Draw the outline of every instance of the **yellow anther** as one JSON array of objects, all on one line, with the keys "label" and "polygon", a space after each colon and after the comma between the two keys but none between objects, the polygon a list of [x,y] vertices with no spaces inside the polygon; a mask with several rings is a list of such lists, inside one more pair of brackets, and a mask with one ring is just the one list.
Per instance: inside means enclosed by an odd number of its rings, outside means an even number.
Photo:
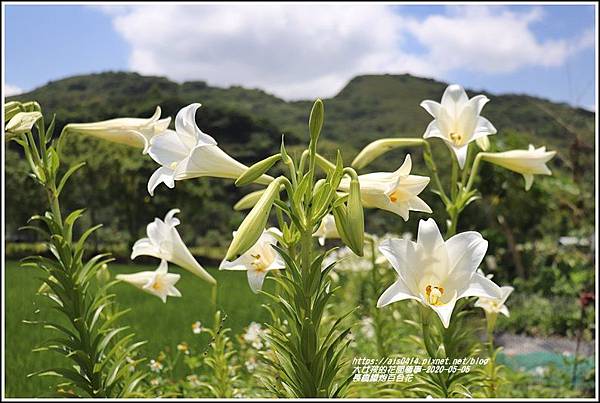
[{"label": "yellow anther", "polygon": [[396,190],[388,196],[391,202],[394,203],[399,200],[404,201],[402,200],[406,200],[407,197],[406,194],[401,191],[401,190],[398,189]]},{"label": "yellow anther", "polygon": [[427,285],[426,290],[426,292],[427,302],[432,305],[442,305],[441,298],[444,293],[444,288],[442,287]]},{"label": "yellow anther", "polygon": [[266,269],[268,265],[266,261],[262,257],[259,253],[255,255],[253,254],[251,255],[254,260],[251,264],[254,266],[257,271],[262,271]]},{"label": "yellow anther", "polygon": [[452,132],[449,136],[453,142],[457,145],[459,145],[460,144],[462,140],[462,136],[460,133]]}]

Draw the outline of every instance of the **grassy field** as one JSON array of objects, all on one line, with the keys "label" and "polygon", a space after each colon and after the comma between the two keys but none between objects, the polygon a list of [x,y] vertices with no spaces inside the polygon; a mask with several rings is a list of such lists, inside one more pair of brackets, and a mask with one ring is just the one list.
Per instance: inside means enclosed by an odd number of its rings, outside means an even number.
[{"label": "grassy field", "polygon": [[[59,357],[54,353],[34,353],[30,351],[46,338],[51,337],[53,332],[40,329],[38,325],[24,324],[23,319],[40,319],[40,315],[52,315],[43,297],[36,296],[36,292],[42,282],[38,279],[42,272],[29,268],[20,268],[18,262],[8,261],[5,266],[5,311],[6,317],[5,342],[6,387],[5,396],[10,397],[32,397],[45,395],[55,379],[46,379],[37,377],[27,378],[27,374],[37,370],[54,367]],[[172,267],[172,271],[183,275],[176,287],[184,294],[181,298],[169,298],[167,304],[163,304],[158,298],[141,292],[127,284],[119,284],[112,289],[117,295],[117,302],[123,307],[134,308],[126,317],[127,323],[132,326],[140,339],[149,341],[142,351],[146,357],[154,357],[162,349],[166,347],[175,348],[176,344],[183,340],[190,341],[194,336],[191,330],[191,324],[198,320],[209,325],[212,321],[212,309],[210,301],[211,288],[205,282],[178,268]],[[218,280],[218,304],[228,315],[226,326],[232,328],[234,334],[238,332],[252,321],[263,321],[267,319],[267,312],[260,306],[264,301],[264,297],[254,295],[249,289],[244,272],[220,272],[214,269],[209,269],[210,273]],[[143,270],[155,270],[153,266],[113,264],[109,266],[113,274],[133,272]]]}]

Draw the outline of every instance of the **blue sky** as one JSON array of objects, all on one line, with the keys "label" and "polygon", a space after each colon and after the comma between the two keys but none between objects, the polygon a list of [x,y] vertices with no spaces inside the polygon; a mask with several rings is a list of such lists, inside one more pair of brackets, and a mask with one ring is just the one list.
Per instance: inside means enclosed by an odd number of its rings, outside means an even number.
[{"label": "blue sky", "polygon": [[57,5],[5,5],[5,88],[7,92],[28,91],[49,81],[73,75],[112,70],[125,70],[168,77],[176,81],[201,80],[218,86],[239,85],[261,88],[287,99],[311,98],[333,96],[352,77],[358,74],[389,73],[408,73],[461,84],[471,89],[483,89],[495,93],[526,93],[593,109],[595,104],[595,7],[590,5],[482,6],[353,4],[346,5],[159,5],[105,6]]}]

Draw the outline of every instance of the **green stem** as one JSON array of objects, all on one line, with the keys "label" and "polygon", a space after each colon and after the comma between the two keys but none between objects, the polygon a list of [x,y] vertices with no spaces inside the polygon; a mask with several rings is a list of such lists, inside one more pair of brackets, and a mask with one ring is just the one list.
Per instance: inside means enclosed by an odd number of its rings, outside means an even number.
[{"label": "green stem", "polygon": [[[380,309],[376,308],[372,311],[375,327],[377,350],[379,357],[385,357],[387,354],[384,343],[383,324],[381,320]],[[378,268],[376,262],[376,241],[371,237],[368,238],[371,248],[372,283],[374,302],[379,292],[379,287]],[[371,304],[371,308],[376,305]]]},{"label": "green stem", "polygon": [[218,310],[218,286],[216,283],[212,285],[211,290],[211,303],[215,316]]},{"label": "green stem", "polygon": [[438,175],[437,167],[433,159],[430,144],[425,140],[423,140],[424,151],[423,152],[425,161],[430,171],[437,189],[439,192],[441,198],[445,205],[449,205],[450,201],[445,192],[442,185]]},{"label": "green stem", "polygon": [[433,338],[431,332],[431,325],[432,327],[431,318],[431,309],[427,307],[420,305],[422,335],[425,347],[430,358],[437,358],[436,350],[434,348],[434,343]]},{"label": "green stem", "polygon": [[465,190],[465,192],[469,192],[472,186],[477,175],[478,170],[481,159],[487,154],[485,153],[478,153],[474,160],[469,177]]},{"label": "green stem", "polygon": [[488,343],[488,353],[490,361],[488,365],[489,369],[489,384],[488,393],[489,397],[495,398],[497,396],[497,392],[498,384],[497,386],[496,361],[496,354],[494,344],[494,340],[493,329],[494,325],[489,323],[488,319],[487,339]]},{"label": "green stem", "polygon": [[458,189],[457,185],[458,177],[458,162],[456,157],[454,153],[452,151],[451,154],[452,161],[451,182],[451,197],[453,205],[456,201],[456,198]]},{"label": "green stem", "polygon": [[465,166],[463,167],[461,179],[461,186],[464,187],[467,179],[467,174],[473,161],[472,155],[473,153],[474,145],[470,144],[468,146]]},{"label": "green stem", "polygon": [[459,214],[455,206],[450,207],[449,216],[450,223],[447,229],[446,235],[446,239],[456,234],[456,230]]}]

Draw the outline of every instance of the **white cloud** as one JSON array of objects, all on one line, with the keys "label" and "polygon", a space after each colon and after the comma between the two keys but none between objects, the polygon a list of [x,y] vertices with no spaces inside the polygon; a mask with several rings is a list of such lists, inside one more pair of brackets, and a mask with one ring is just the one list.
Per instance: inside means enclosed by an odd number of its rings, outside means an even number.
[{"label": "white cloud", "polygon": [[20,87],[9,84],[4,84],[3,88],[3,92],[5,96],[9,96],[18,95],[24,92]]},{"label": "white cloud", "polygon": [[[174,80],[207,80],[211,85],[258,87],[288,99],[334,96],[353,75],[370,73],[412,73],[416,75],[443,78],[445,73],[458,69],[489,73],[507,73],[525,66],[559,66],[572,53],[593,45],[593,32],[586,33],[580,38],[542,41],[531,31],[531,25],[542,21],[544,16],[538,7],[517,14],[502,7],[448,7],[448,12],[419,19],[402,15],[385,5],[374,4],[284,4],[264,4],[147,5],[104,8],[113,19],[114,27],[131,46],[129,68],[144,74],[165,75]],[[417,40],[419,46],[409,42]]]},{"label": "white cloud", "polygon": [[593,33],[587,31],[582,37],[569,41],[565,39],[540,41],[532,32],[531,25],[544,19],[541,8],[534,8],[526,12],[517,13],[504,8],[484,6],[462,6],[449,15],[433,15],[422,20],[406,19],[406,30],[412,35],[428,50],[425,57],[432,64],[445,66],[445,70],[460,69],[489,73],[509,73],[526,66],[542,66],[549,67],[562,65],[569,55],[593,44]]}]

